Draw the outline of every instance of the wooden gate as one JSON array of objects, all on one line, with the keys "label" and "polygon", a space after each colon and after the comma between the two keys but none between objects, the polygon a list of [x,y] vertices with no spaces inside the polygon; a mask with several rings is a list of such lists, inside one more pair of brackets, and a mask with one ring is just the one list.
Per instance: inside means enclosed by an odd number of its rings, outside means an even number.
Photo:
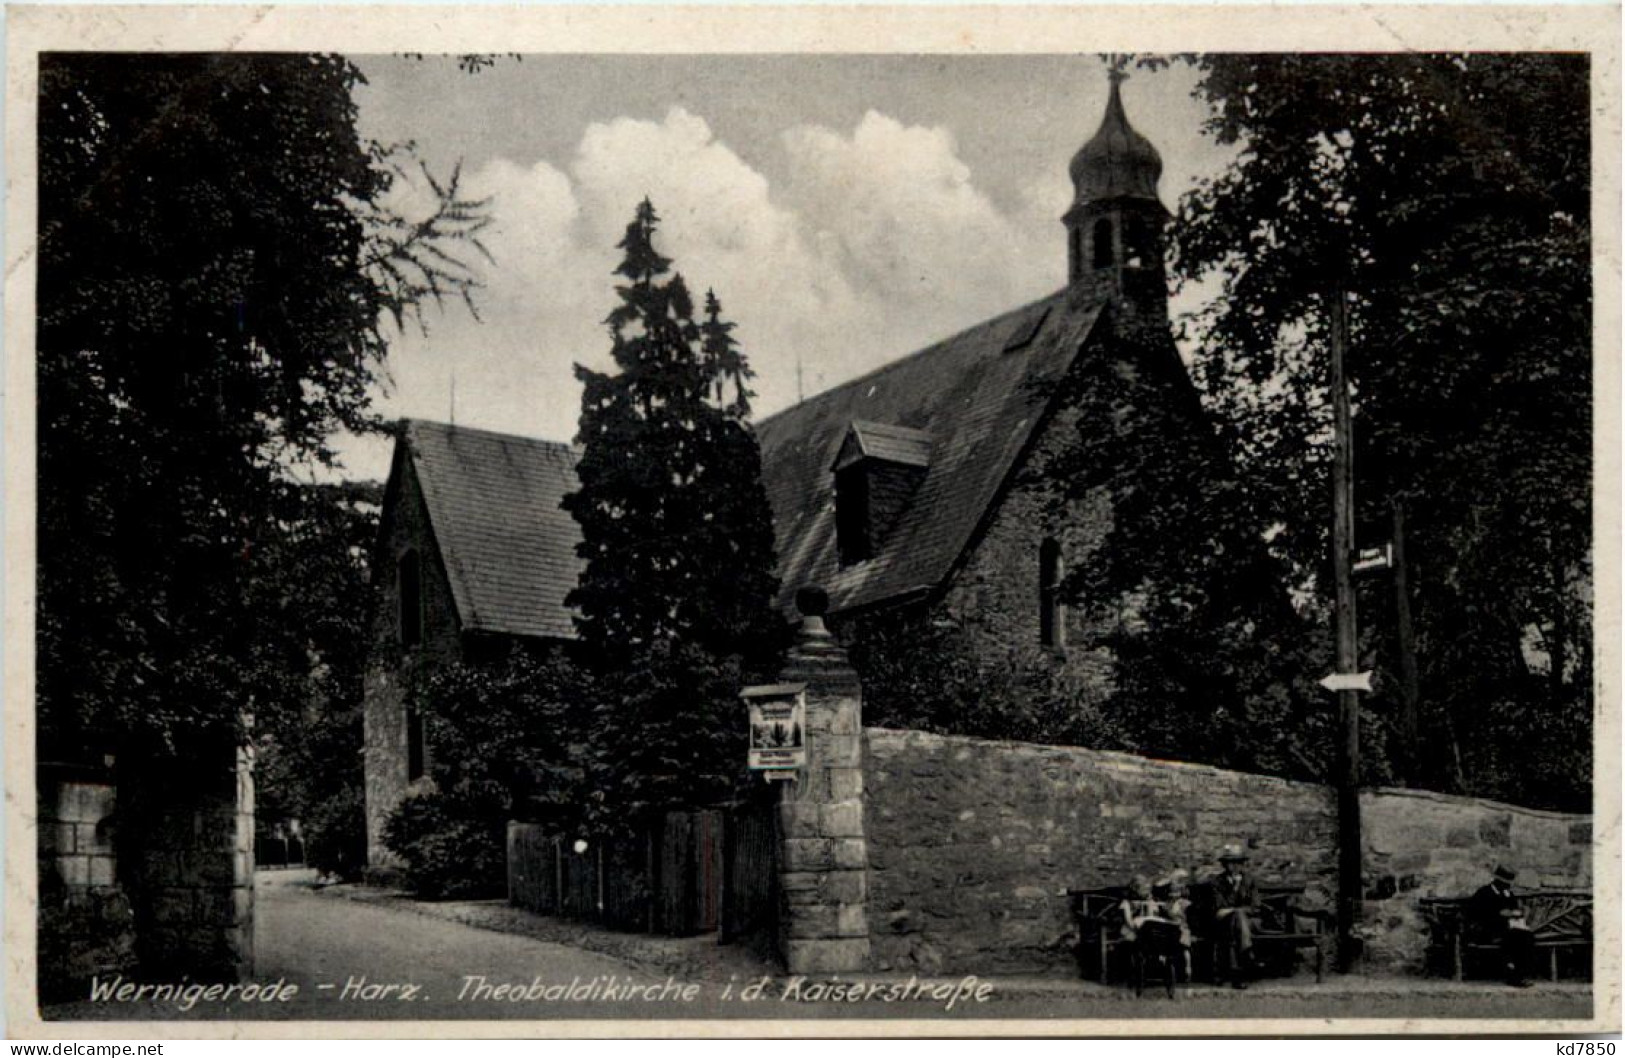
[{"label": "wooden gate", "polygon": [[776,816],[758,806],[666,813],[636,837],[590,842],[578,852],[576,839],[548,833],[536,825],[510,822],[508,834],[508,888],[510,903],[541,913],[601,923],[612,928],[681,936],[719,931],[724,940],[756,929],[776,911]]},{"label": "wooden gate", "polygon": [[725,816],[719,939],[723,943],[745,943],[765,953],[776,949],[779,906],[779,838],[777,806],[773,800],[763,800],[733,806]]}]

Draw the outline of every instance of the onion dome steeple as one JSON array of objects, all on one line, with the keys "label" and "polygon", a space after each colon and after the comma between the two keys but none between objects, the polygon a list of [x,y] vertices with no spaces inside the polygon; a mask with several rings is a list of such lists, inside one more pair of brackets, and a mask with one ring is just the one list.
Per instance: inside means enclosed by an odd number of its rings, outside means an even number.
[{"label": "onion dome steeple", "polygon": [[1073,156],[1069,169],[1075,191],[1073,203],[1062,219],[1068,231],[1069,282],[1084,296],[1116,300],[1135,315],[1167,319],[1167,287],[1163,261],[1164,231],[1169,215],[1158,196],[1157,189],[1163,162],[1155,147],[1129,123],[1121,96],[1121,82],[1127,77],[1118,66],[1110,71],[1110,92],[1105,113],[1096,134]]},{"label": "onion dome steeple", "polygon": [[1154,145],[1129,124],[1122,101],[1120,86],[1126,75],[1115,69],[1110,73],[1110,95],[1102,123],[1093,137],[1073,156],[1069,169],[1078,202],[1128,197],[1158,201],[1157,186],[1162,170],[1162,160]]}]

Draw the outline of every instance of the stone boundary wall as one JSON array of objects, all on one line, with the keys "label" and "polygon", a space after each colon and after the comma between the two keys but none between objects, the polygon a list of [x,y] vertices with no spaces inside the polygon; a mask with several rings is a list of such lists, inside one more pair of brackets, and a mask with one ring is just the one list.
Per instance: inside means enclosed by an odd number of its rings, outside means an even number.
[{"label": "stone boundary wall", "polygon": [[[1228,842],[1250,846],[1253,874],[1263,883],[1318,885],[1335,894],[1335,803],[1330,787],[1111,752],[867,728],[863,762],[873,969],[892,972],[979,973],[1075,972],[1066,889],[1122,884],[1138,872],[1154,877],[1181,866],[1201,876],[1217,870],[1215,855]],[[1419,969],[1426,938],[1417,903],[1420,896],[1463,896],[1481,884],[1498,862],[1518,868],[1520,886],[1591,888],[1591,818],[1416,791],[1378,789],[1362,794],[1368,899],[1364,907],[1368,967]]]}]

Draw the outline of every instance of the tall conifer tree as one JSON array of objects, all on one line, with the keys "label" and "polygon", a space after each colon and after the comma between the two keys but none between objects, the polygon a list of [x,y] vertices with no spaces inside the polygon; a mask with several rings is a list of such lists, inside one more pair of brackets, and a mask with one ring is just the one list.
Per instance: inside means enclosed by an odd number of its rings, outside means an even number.
[{"label": "tall conifer tree", "polygon": [[708,295],[704,323],[697,323],[688,286],[653,245],[659,218],[647,199],[639,205],[622,241],[620,304],[607,317],[616,369],[611,375],[576,366],[584,387],[579,436],[581,488],[564,502],[582,528],[583,573],[568,602],[577,609],[580,638],[601,690],[590,766],[599,822],[624,820],[640,810],[705,803],[725,791],[743,743],[735,693],[747,673],[764,671],[781,639],[782,624],[771,606],[776,589],[771,518],[760,476],[760,453],[747,420],[749,368],[713,295]]}]

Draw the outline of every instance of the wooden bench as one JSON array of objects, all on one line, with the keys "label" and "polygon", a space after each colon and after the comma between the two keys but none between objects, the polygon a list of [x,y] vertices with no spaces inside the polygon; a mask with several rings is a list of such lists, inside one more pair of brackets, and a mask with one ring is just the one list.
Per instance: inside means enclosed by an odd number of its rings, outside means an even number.
[{"label": "wooden bench", "polygon": [[[1258,905],[1253,913],[1254,929],[1252,935],[1255,957],[1260,968],[1284,966],[1287,976],[1295,970],[1298,951],[1312,951],[1316,983],[1323,982],[1327,950],[1332,939],[1334,915],[1330,910],[1306,907],[1304,886],[1261,885],[1257,885]],[[1192,925],[1206,935],[1216,933],[1214,901],[1211,888],[1205,885],[1192,886]],[[1224,977],[1224,954],[1217,944],[1209,943],[1205,955],[1211,964],[1214,981]]]},{"label": "wooden bench", "polygon": [[1127,894],[1126,887],[1105,887],[1094,889],[1068,889],[1069,906],[1079,939],[1076,951],[1081,976],[1105,984],[1110,982],[1111,954],[1119,947],[1127,943],[1122,936],[1123,923],[1121,905]]},{"label": "wooden bench", "polygon": [[[1259,907],[1254,913],[1254,946],[1262,965],[1276,965],[1285,951],[1290,967],[1299,949],[1313,949],[1316,981],[1323,981],[1326,947],[1330,939],[1331,912],[1303,907],[1303,886],[1259,886]],[[1079,938],[1076,951],[1081,976],[1105,985],[1111,982],[1113,954],[1128,942],[1123,938],[1121,905],[1127,894],[1125,886],[1068,890],[1069,905]],[[1213,899],[1205,882],[1191,886],[1189,923],[1192,934],[1192,963],[1204,977],[1216,981],[1221,978],[1220,951],[1212,939],[1214,930]]]},{"label": "wooden bench", "polygon": [[[1593,898],[1587,890],[1534,890],[1518,892],[1525,918],[1533,932],[1536,952],[1545,955],[1550,980],[1558,981],[1560,952],[1589,950],[1592,946]],[[1499,976],[1501,964],[1501,946],[1498,940],[1474,936],[1465,916],[1471,897],[1423,898],[1419,904],[1429,926],[1428,969],[1442,969],[1457,981],[1487,965],[1495,967],[1495,972],[1484,976]]]}]

